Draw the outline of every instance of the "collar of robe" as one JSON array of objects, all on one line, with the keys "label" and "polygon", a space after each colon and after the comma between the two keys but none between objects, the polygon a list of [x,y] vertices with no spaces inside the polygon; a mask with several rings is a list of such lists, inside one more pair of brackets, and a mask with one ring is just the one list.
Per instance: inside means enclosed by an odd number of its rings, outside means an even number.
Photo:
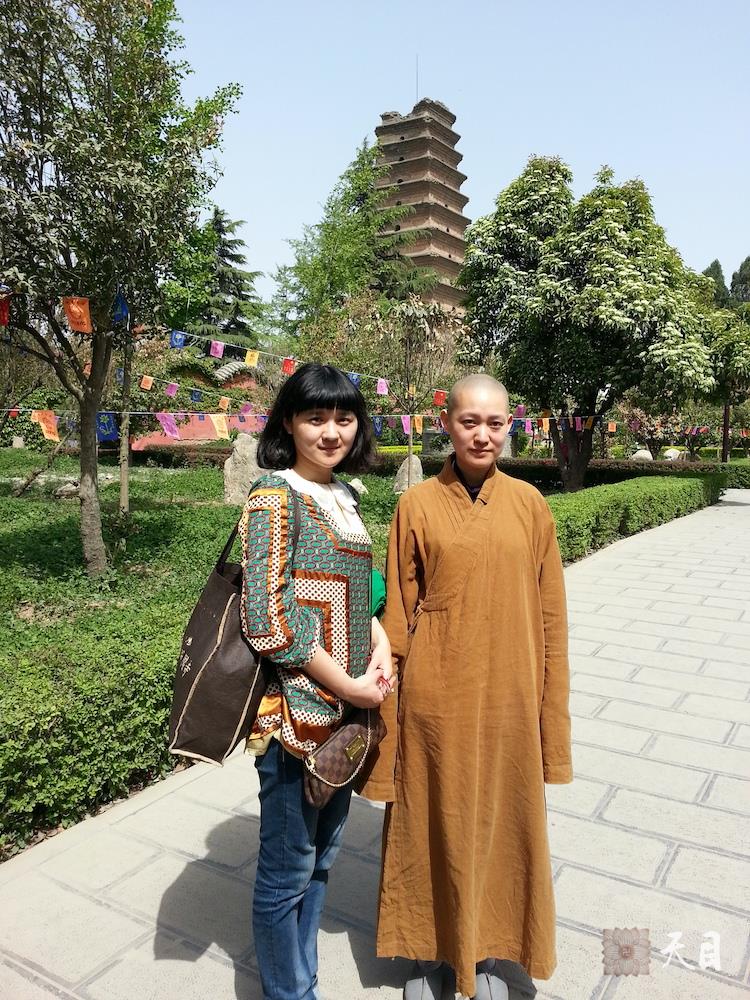
[{"label": "collar of robe", "polygon": [[442,469],[438,476],[439,481],[448,489],[452,496],[470,506],[480,503],[487,505],[496,482],[500,475],[495,464],[491,467],[483,483],[476,501],[472,501],[463,483],[456,473],[453,464],[456,454],[451,454],[446,460]]}]

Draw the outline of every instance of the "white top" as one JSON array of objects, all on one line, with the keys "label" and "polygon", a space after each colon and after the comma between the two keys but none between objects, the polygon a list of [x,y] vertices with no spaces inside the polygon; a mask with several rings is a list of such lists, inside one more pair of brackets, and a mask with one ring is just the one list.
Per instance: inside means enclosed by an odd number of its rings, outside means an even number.
[{"label": "white top", "polygon": [[331,517],[344,534],[368,534],[357,512],[355,501],[346,487],[335,479],[330,484],[326,484],[307,480],[291,469],[279,470],[276,474],[286,479],[295,491],[312,497]]}]

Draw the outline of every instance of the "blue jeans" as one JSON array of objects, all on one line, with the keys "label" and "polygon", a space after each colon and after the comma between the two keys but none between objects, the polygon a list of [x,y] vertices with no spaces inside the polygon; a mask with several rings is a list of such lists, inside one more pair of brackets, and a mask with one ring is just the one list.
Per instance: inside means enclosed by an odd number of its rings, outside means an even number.
[{"label": "blue jeans", "polygon": [[339,850],[351,799],[351,787],[337,791],[321,811],[310,806],[304,796],[302,762],[284,750],[278,740],[273,739],[264,755],[255,759],[260,781],[260,803],[261,809],[260,846],[253,904],[253,927],[257,962],[260,973],[264,1000],[318,1000],[317,971],[317,937],[330,869]]}]

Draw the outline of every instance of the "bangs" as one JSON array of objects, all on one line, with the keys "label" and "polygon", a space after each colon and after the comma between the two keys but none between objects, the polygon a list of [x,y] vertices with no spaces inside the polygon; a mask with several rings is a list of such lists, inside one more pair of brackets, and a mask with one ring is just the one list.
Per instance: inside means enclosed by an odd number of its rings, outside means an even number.
[{"label": "bangs", "polygon": [[299,378],[294,397],[292,411],[294,415],[310,410],[321,409],[334,409],[352,412],[359,416],[362,409],[362,396],[358,389],[345,374],[332,366],[317,365],[309,370],[304,365],[299,371]]}]

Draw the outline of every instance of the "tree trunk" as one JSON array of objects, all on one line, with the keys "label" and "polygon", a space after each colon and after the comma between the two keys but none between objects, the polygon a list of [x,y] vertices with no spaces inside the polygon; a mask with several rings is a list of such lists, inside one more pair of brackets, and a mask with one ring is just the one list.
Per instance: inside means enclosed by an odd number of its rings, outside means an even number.
[{"label": "tree trunk", "polygon": [[722,439],[721,462],[725,464],[729,462],[730,456],[730,440],[729,427],[730,423],[731,407],[729,399],[724,401],[723,414]]},{"label": "tree trunk", "polygon": [[555,456],[560,470],[564,492],[574,492],[584,488],[587,469],[593,453],[593,429],[584,428],[580,433],[570,425],[562,432],[556,419],[551,424],[551,434]]},{"label": "tree trunk", "polygon": [[661,449],[662,443],[660,439],[647,438],[646,443],[653,460],[657,462]]},{"label": "tree trunk", "polygon": [[102,522],[98,486],[98,464],[96,426],[96,418],[99,399],[87,391],[80,408],[80,481],[81,535],[85,567],[90,576],[100,575],[107,568],[107,556],[102,533]]},{"label": "tree trunk", "polygon": [[413,454],[413,425],[414,419],[413,415],[410,415],[408,443],[408,457],[407,480],[407,490],[411,485],[412,458]]},{"label": "tree trunk", "polygon": [[125,515],[129,514],[129,481],[130,459],[129,431],[130,417],[129,409],[130,403],[132,361],[133,347],[131,338],[128,336],[125,343],[123,365],[123,379],[122,406],[123,412],[121,416],[120,431],[119,465],[120,479],[120,500],[119,504],[120,514]]}]

